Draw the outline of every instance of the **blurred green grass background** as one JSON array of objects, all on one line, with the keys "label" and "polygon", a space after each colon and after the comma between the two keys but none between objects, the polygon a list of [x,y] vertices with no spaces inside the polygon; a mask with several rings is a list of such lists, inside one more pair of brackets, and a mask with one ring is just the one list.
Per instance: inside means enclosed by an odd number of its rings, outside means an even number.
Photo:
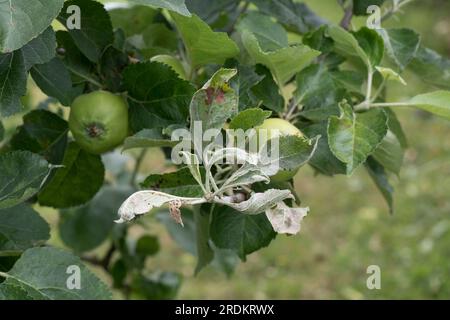
[{"label": "blurred green grass background", "polygon": [[[279,236],[267,247],[249,256],[247,262],[239,264],[233,276],[229,278],[216,269],[209,267],[194,278],[195,258],[186,253],[173,242],[163,226],[155,223],[147,232],[160,236],[161,252],[147,261],[150,271],[165,270],[183,273],[184,279],[178,299],[388,299],[450,298],[450,122],[411,110],[399,110],[398,114],[409,139],[410,147],[406,153],[404,164],[400,177],[393,181],[395,189],[395,214],[390,216],[384,201],[367,174],[361,168],[351,177],[339,176],[332,178],[314,175],[313,170],[307,167],[303,168],[295,179],[296,188],[304,204],[311,208],[310,214],[304,220],[301,233],[295,237]],[[384,27],[411,27],[421,34],[423,43],[446,56],[450,56],[450,2],[445,0],[422,0],[405,7],[403,15],[386,23]],[[434,90],[412,75],[406,72],[407,87],[394,84],[388,90],[389,101],[398,101],[419,93]],[[342,16],[342,12],[335,0],[306,0],[318,14],[337,24]],[[150,152],[141,171],[142,177],[163,170],[162,155],[158,152]],[[374,264],[381,268],[381,290],[370,290],[366,288],[367,267]],[[52,243],[63,247],[56,230],[58,214],[52,210],[40,208],[43,215],[52,225]],[[20,117],[12,117],[5,124],[10,133],[21,122]],[[42,99],[42,95],[34,91],[31,95],[31,104],[36,105],[34,100]],[[354,23],[358,26],[365,24],[364,18],[355,18]],[[97,271],[108,281],[102,271]]]}]

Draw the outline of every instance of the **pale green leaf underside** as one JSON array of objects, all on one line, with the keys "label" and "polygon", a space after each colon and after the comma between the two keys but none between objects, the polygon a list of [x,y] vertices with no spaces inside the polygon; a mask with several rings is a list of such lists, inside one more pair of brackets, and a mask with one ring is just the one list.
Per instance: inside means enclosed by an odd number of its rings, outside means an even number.
[{"label": "pale green leaf underside", "polygon": [[437,91],[429,93],[419,95],[412,98],[408,103],[426,111],[430,112],[434,114],[442,117],[450,121],[450,91],[440,90],[442,91]]},{"label": "pale green leaf underside", "polygon": [[50,1],[46,0],[5,0],[0,2],[0,52],[10,52],[20,48],[43,32],[57,16],[63,6],[64,0],[54,0]]}]

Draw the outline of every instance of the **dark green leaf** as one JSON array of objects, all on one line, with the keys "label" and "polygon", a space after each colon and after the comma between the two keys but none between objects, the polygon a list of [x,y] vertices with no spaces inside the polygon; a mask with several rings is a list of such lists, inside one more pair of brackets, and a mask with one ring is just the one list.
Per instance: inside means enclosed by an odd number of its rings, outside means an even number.
[{"label": "dark green leaf", "polygon": [[199,197],[203,196],[203,192],[201,188],[191,174],[189,168],[185,167],[174,172],[162,174],[153,174],[147,177],[144,182],[141,183],[141,187],[147,189],[157,190],[162,192],[184,197]]},{"label": "dark green leaf", "polygon": [[244,262],[247,255],[266,246],[275,238],[276,234],[267,218],[265,214],[251,215],[247,215],[228,207],[219,207],[214,211],[211,223],[210,230],[211,239],[218,248],[226,249],[230,249],[237,253]]},{"label": "dark green leaf", "polygon": [[353,14],[360,16],[368,15],[367,8],[372,5],[381,6],[384,2],[386,0],[353,0]]},{"label": "dark green leaf", "polygon": [[281,95],[278,86],[274,80],[272,75],[268,69],[262,65],[256,65],[255,70],[257,74],[264,77],[261,81],[251,88],[251,92],[250,95],[255,106],[260,104],[265,107],[276,112],[280,112],[283,111],[284,105],[284,99]]},{"label": "dark green leaf", "polygon": [[301,114],[304,117],[311,120],[319,121],[324,120],[333,115],[339,115],[339,103],[344,97],[345,90],[338,88],[329,71],[324,65],[311,65],[300,72],[297,76],[296,80],[297,84],[297,88],[294,96],[297,104],[302,105]]},{"label": "dark green leaf", "polygon": [[64,31],[57,31],[56,36],[58,45],[58,49],[59,57],[63,61],[65,66],[72,74],[73,78],[73,82],[82,82],[87,80],[92,79],[98,82],[95,76],[91,75],[91,71],[94,65],[89,59],[85,57],[81,51],[79,50],[74,41],[68,32]]},{"label": "dark green leaf", "polygon": [[0,120],[0,142],[4,139],[5,133],[5,129],[2,122]]},{"label": "dark green leaf", "polygon": [[180,287],[182,281],[182,277],[180,274],[169,272],[165,272],[161,273],[156,273],[149,276],[139,275],[141,274],[136,275],[133,280],[132,285],[133,294],[137,296],[137,298],[149,300],[161,300],[174,299],[176,296]]},{"label": "dark green leaf", "polygon": [[83,150],[73,141],[67,147],[62,164],[64,167],[58,169],[50,181],[38,195],[39,203],[42,205],[58,208],[65,208],[83,204],[93,198],[103,184],[104,176],[104,167],[102,162],[100,156],[90,154]]},{"label": "dark green leaf", "polygon": [[14,150],[26,150],[43,155],[46,159],[48,161],[53,164],[60,164],[62,160],[67,141],[68,126],[67,122],[55,114],[45,110],[33,110],[25,115],[23,118],[23,125],[18,128],[18,132],[13,136],[10,143]]},{"label": "dark green leaf", "polygon": [[398,175],[400,174],[400,170],[403,163],[404,151],[399,141],[395,135],[389,130],[386,135],[380,144],[371,156],[378,162],[386,169]]},{"label": "dark green leaf", "polygon": [[319,17],[307,6],[303,3],[294,2],[293,0],[279,0],[275,1],[271,0],[252,0],[258,7],[259,10],[268,15],[275,17],[278,21],[294,31],[300,33],[305,33],[311,29],[317,27],[326,23],[326,21]]},{"label": "dark green leaf", "polygon": [[209,244],[210,234],[210,225],[211,215],[209,210],[210,206],[203,206],[201,207],[194,208],[194,218],[196,234],[196,249],[198,259],[197,264],[195,270],[195,274],[197,274],[214,259],[214,252],[211,248]]},{"label": "dark green leaf", "polygon": [[0,209],[12,207],[17,205],[27,200],[38,192],[49,173],[50,168],[48,162],[40,156],[27,151],[14,151],[0,155],[0,168],[2,168],[2,172],[0,176]]},{"label": "dark green leaf", "polygon": [[31,74],[33,79],[42,91],[48,96],[56,98],[62,105],[69,106],[72,102],[76,95],[75,91],[72,87],[72,81],[68,70],[62,61],[58,58],[53,58],[50,62],[43,64],[34,66],[31,70]]},{"label": "dark green leaf", "polygon": [[129,93],[135,100],[129,99],[130,109],[131,126],[134,131],[139,131],[143,129],[167,126],[171,124],[186,124],[189,114],[189,109],[188,107],[195,89],[189,82],[180,79],[176,73],[169,67],[163,64],[156,62],[147,62],[128,66],[124,72],[124,84]]},{"label": "dark green leaf", "polygon": [[382,165],[381,165],[375,160],[371,157],[369,157],[365,164],[367,170],[372,179],[388,204],[390,213],[392,213],[394,208],[393,207],[393,192],[394,192],[393,188],[389,183],[388,178],[384,169]]},{"label": "dark green leaf", "polygon": [[218,22],[222,19],[226,19],[228,23],[230,19],[229,15],[231,15],[235,12],[238,7],[240,0],[216,0],[212,1],[208,0],[187,0],[186,4],[190,12],[197,15],[204,21],[211,26],[216,23],[220,23]]},{"label": "dark green leaf", "polygon": [[188,209],[182,208],[181,211],[184,227],[182,227],[171,218],[168,211],[159,212],[157,215],[157,219],[165,226],[172,239],[184,250],[195,256],[197,255],[196,232],[196,226],[194,221],[193,212]]},{"label": "dark green leaf", "polygon": [[[8,278],[0,285],[0,300],[86,300],[111,299],[111,294],[106,285],[95,276],[89,269],[84,266],[79,258],[69,253],[59,249],[47,247],[27,249],[8,274]],[[81,282],[80,289],[69,289],[67,285],[72,283],[70,277],[77,277],[74,273],[78,269],[80,272],[78,276]]]},{"label": "dark green leaf", "polygon": [[391,109],[390,108],[386,108],[384,109],[388,116],[388,124],[389,130],[391,130],[397,138],[401,145],[404,150],[408,147],[408,143],[406,135],[404,132],[400,122],[397,117],[396,113]]},{"label": "dark green leaf", "polygon": [[5,117],[12,115],[18,112],[22,109],[22,104],[19,98],[26,94],[27,72],[24,59],[22,52],[20,50],[5,54],[0,54],[0,88],[3,90],[0,90],[0,116]]},{"label": "dark green leaf", "polygon": [[129,58],[127,54],[111,46],[107,48],[101,58],[100,65],[100,70],[102,77],[102,82],[106,84],[106,90],[113,92],[120,92],[122,88],[122,73],[125,68],[129,62]]},{"label": "dark green leaf", "polygon": [[50,229],[45,220],[41,218],[37,212],[30,207],[22,204],[9,208],[0,210],[0,256],[9,253],[16,253],[43,243],[50,238]]},{"label": "dark green leaf", "polygon": [[49,27],[39,36],[31,41],[23,47],[22,46],[21,50],[24,56],[26,70],[28,70],[34,65],[39,64],[43,64],[48,62],[55,57],[56,41],[55,34],[52,28]]},{"label": "dark green leaf", "polygon": [[386,135],[388,128],[387,123],[388,119],[386,113],[380,109],[372,109],[363,113],[354,113],[351,107],[343,103],[340,117],[334,116],[330,117],[328,127],[328,141],[330,149],[337,158],[347,164],[347,174],[350,175],[360,164],[364,163],[367,158],[378,146]]},{"label": "dark green leaf", "polygon": [[77,252],[84,252],[98,247],[102,242],[106,240],[111,231],[118,216],[118,210],[120,206],[133,191],[130,187],[114,187],[106,186],[87,204],[81,207],[61,211],[59,225],[59,230],[61,238],[65,244]]},{"label": "dark green leaf", "polygon": [[378,66],[381,62],[383,58],[384,52],[384,44],[383,40],[380,36],[375,30],[367,28],[368,27],[364,27],[359,30],[353,34],[358,42],[359,46],[364,50],[372,66]]},{"label": "dark green leaf", "polygon": [[0,25],[0,53],[10,52],[19,49],[46,30],[51,23],[56,17],[63,6],[64,0],[55,0],[51,1],[43,0],[36,0],[31,2],[28,0],[14,0],[14,2],[10,1],[4,1],[0,2],[0,21],[3,21]]},{"label": "dark green leaf", "polygon": [[73,0],[64,2],[66,3],[58,18],[59,21],[65,25],[71,14],[66,13],[69,6],[75,5],[79,7],[81,11],[81,29],[72,29],[68,30],[75,43],[82,53],[93,62],[98,62],[105,48],[109,45],[113,44],[113,31],[110,18],[107,12],[101,3],[89,0]]},{"label": "dark green leaf", "polygon": [[328,144],[327,121],[321,121],[323,122],[316,123],[303,128],[302,127],[302,132],[306,135],[310,137],[321,135],[315,152],[309,162],[310,165],[321,173],[327,175],[332,176],[336,174],[346,174],[346,165],[335,157],[333,153],[332,153]]}]

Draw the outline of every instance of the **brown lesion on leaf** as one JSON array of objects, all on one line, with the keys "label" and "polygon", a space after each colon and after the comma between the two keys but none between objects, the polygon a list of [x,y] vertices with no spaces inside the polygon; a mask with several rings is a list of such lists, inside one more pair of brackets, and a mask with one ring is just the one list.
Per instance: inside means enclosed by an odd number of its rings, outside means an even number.
[{"label": "brown lesion on leaf", "polygon": [[169,202],[169,213],[172,219],[177,223],[184,227],[184,226],[181,215],[181,211],[180,209],[184,202],[178,199]]},{"label": "brown lesion on leaf", "polygon": [[221,104],[225,102],[225,97],[226,89],[228,86],[228,84],[225,84],[223,88],[221,87],[219,88],[209,87],[205,90],[206,92],[206,97],[205,102],[207,105],[211,105],[214,102],[218,103],[216,104]]}]

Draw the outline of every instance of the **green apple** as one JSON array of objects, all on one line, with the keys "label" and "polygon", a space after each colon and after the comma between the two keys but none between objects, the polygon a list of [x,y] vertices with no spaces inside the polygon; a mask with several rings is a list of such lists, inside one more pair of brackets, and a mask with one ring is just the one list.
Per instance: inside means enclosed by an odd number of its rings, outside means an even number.
[{"label": "green apple", "polygon": [[113,149],[122,143],[128,134],[128,108],[124,100],[119,96],[106,91],[97,91],[82,95],[76,98],[71,107],[69,118],[69,127],[76,142],[85,150],[94,154],[100,154],[109,151]]}]

